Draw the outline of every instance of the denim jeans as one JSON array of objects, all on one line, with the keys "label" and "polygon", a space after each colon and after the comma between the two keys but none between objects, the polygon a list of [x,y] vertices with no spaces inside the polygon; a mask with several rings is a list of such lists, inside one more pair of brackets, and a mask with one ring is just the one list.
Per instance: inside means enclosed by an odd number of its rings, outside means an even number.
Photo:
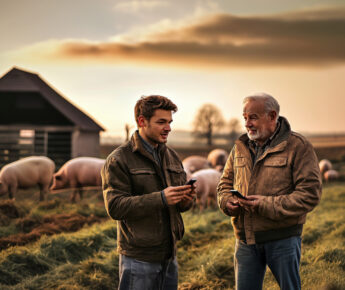
[{"label": "denim jeans", "polygon": [[253,245],[248,245],[238,240],[236,240],[234,259],[236,290],[261,290],[267,265],[270,269],[282,290],[296,290],[301,289],[301,285],[299,273],[299,268],[301,252],[301,239],[298,235],[290,238]]},{"label": "denim jeans", "polygon": [[123,255],[119,255],[119,290],[176,290],[178,285],[178,267],[176,258],[167,260],[161,263],[151,263],[137,260],[133,258]]}]

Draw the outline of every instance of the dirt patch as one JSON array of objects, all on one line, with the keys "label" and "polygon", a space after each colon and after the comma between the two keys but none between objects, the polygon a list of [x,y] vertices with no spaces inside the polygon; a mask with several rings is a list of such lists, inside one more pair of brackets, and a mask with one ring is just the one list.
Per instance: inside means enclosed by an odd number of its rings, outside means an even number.
[{"label": "dirt patch", "polygon": [[20,215],[18,210],[13,200],[6,200],[0,202],[0,213],[9,218],[18,218]]},{"label": "dirt patch", "polygon": [[82,228],[85,224],[90,225],[94,223],[103,221],[105,219],[92,215],[87,217],[77,214],[58,214],[56,215],[46,216],[41,221],[28,218],[24,218],[17,222],[16,226],[20,227],[24,232],[6,237],[0,238],[0,250],[2,250],[12,246],[20,245],[24,245],[31,242],[38,240],[42,235],[52,235],[57,234],[63,232],[73,232],[77,231]]}]

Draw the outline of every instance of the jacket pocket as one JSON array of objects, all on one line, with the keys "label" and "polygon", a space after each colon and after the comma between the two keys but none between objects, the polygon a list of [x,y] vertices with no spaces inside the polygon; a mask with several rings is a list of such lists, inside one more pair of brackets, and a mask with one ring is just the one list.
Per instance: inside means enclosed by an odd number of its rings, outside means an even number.
[{"label": "jacket pocket", "polygon": [[273,157],[266,159],[264,163],[264,166],[273,167],[282,167],[287,165],[287,157]]},{"label": "jacket pocket", "polygon": [[243,157],[235,157],[234,167],[244,167],[245,165],[245,158]]},{"label": "jacket pocket", "polygon": [[149,168],[132,168],[131,170],[130,168],[130,173],[136,175],[142,175],[140,174],[149,175],[156,174],[156,173],[153,169]]},{"label": "jacket pocket", "polygon": [[133,246],[138,247],[150,247],[160,245],[162,242],[162,238],[161,221],[155,213],[138,220],[127,220],[123,222],[126,228],[125,232],[127,232],[125,236],[127,240],[127,242]]},{"label": "jacket pocket", "polygon": [[167,169],[170,179],[172,187],[173,186],[177,186],[182,185],[185,183],[186,179],[186,174],[183,168],[179,166],[170,165]]},{"label": "jacket pocket", "polygon": [[264,189],[265,187],[265,195],[280,195],[285,194],[288,189],[290,188],[292,180],[291,179],[291,171],[289,165],[288,167],[288,162],[287,157],[283,156],[274,156],[276,157],[271,157],[264,160],[263,169],[259,178],[262,178],[262,180],[265,180]]},{"label": "jacket pocket", "polygon": [[244,194],[242,184],[247,184],[247,183],[249,180],[248,172],[248,168],[246,166],[246,158],[242,157],[235,157],[234,162],[234,178],[233,185],[234,189],[238,190],[243,194]]},{"label": "jacket pocket", "polygon": [[130,171],[131,176],[132,184],[131,183],[133,193],[136,195],[140,195],[153,192],[154,191],[156,191],[161,187],[159,183],[159,179],[157,176],[157,174],[154,169],[150,168],[131,168]]}]

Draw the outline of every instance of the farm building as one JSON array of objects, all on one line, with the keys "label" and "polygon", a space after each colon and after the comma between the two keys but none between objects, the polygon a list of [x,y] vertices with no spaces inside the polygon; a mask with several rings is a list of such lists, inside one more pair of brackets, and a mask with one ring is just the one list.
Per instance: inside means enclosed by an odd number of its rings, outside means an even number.
[{"label": "farm building", "polygon": [[69,159],[80,156],[84,156],[99,157],[99,132],[105,130],[91,118],[63,97],[52,88],[37,74],[32,73],[16,68],[14,68],[0,78],[0,168],[6,164],[27,156],[36,155],[44,155],[54,160],[58,168]]}]

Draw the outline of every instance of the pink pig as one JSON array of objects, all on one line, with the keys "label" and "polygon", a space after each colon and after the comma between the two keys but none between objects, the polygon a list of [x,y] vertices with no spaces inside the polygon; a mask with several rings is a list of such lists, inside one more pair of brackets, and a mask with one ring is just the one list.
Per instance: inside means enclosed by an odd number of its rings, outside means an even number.
[{"label": "pink pig", "polygon": [[326,182],[337,180],[339,178],[339,174],[338,171],[332,169],[327,171],[326,171],[323,176]]},{"label": "pink pig", "polygon": [[212,167],[220,171],[222,171],[225,165],[228,158],[228,153],[223,149],[215,149],[211,151],[210,151],[207,158],[208,162],[210,163]]},{"label": "pink pig", "polygon": [[187,179],[189,179],[191,177],[192,173],[198,170],[203,169],[210,168],[210,165],[206,158],[198,155],[192,155],[186,158],[182,161],[184,169],[187,174]]},{"label": "pink pig", "polygon": [[17,192],[18,188],[23,189],[34,187],[38,185],[40,189],[40,201],[44,200],[44,196],[49,190],[49,186],[51,183],[52,179],[55,169],[55,164],[52,160],[47,157],[43,156],[30,156],[32,157],[27,157],[8,164],[3,167],[0,173],[0,195],[8,193],[9,198],[13,198],[14,194]]},{"label": "pink pig", "polygon": [[77,191],[78,192],[81,200],[83,193],[82,188],[86,186],[101,186],[102,183],[101,178],[101,170],[104,165],[105,161],[104,159],[95,158],[91,157],[79,157],[70,160],[63,165],[60,169],[53,177],[53,184],[50,189],[52,190],[70,188],[75,188],[70,199],[75,203]]},{"label": "pink pig", "polygon": [[319,165],[320,171],[322,175],[327,171],[332,169],[332,165],[330,161],[326,159],[322,159],[319,163]]},{"label": "pink pig", "polygon": [[217,197],[217,188],[221,175],[221,174],[218,170],[211,168],[207,169],[204,169],[197,171],[192,174],[192,178],[196,179],[195,186],[196,186],[195,190],[196,194],[196,206],[198,206],[200,210],[204,209],[211,206],[216,207]]}]

